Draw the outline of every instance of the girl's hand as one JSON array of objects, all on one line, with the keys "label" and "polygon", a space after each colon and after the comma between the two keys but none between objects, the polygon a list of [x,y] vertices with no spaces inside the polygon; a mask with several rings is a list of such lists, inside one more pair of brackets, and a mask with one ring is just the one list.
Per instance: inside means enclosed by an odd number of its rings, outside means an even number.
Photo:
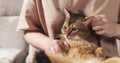
[{"label": "girl's hand", "polygon": [[62,49],[62,48],[66,48],[64,49],[67,50],[69,49],[69,46],[64,44],[61,40],[53,40],[51,43],[50,41],[48,47],[45,51],[49,53],[59,53],[63,52]]},{"label": "girl's hand", "polygon": [[96,15],[90,18],[90,20],[92,28],[96,33],[96,34],[104,36],[111,37],[118,35],[116,34],[118,25],[116,22],[108,20],[107,16],[103,14],[99,14],[101,15]]}]

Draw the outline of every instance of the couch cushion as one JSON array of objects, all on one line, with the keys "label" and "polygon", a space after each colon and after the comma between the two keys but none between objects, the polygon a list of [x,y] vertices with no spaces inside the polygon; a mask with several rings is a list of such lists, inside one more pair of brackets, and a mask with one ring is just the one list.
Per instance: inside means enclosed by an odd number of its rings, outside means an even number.
[{"label": "couch cushion", "polygon": [[20,13],[23,0],[0,0],[0,16],[4,16],[15,15],[19,15],[19,13]]}]

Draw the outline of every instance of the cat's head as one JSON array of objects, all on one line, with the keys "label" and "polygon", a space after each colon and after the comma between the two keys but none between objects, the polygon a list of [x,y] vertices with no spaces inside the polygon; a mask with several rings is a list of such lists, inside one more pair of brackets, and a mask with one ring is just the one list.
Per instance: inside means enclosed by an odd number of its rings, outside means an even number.
[{"label": "cat's head", "polygon": [[75,13],[69,11],[65,9],[64,8],[65,16],[65,20],[61,29],[61,32],[63,36],[67,39],[72,39],[70,38],[75,39],[79,39],[81,36],[81,38],[86,36],[90,31],[89,30],[89,25],[88,18],[87,20],[83,14]]}]

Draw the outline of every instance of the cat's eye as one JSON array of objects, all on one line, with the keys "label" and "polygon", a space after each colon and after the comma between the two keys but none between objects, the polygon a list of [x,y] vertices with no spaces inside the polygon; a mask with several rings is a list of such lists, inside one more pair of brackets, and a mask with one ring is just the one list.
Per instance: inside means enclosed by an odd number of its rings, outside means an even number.
[{"label": "cat's eye", "polygon": [[74,31],[78,30],[78,28],[72,28],[72,31]]}]

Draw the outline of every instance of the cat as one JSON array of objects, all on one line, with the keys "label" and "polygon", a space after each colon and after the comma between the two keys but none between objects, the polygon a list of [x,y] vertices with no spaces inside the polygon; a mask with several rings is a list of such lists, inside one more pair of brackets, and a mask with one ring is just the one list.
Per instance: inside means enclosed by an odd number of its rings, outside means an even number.
[{"label": "cat", "polygon": [[[98,48],[97,38],[96,37],[94,33],[93,35],[90,29],[89,22],[88,24],[88,19],[86,18],[85,17],[83,14],[73,13],[64,9],[65,15],[65,20],[62,27],[61,28],[61,33],[60,37],[61,35],[60,40],[62,40],[66,45],[67,43],[70,47],[71,48],[67,51],[66,52],[63,47],[62,50],[63,48],[63,53],[61,54],[53,54],[45,53],[45,55],[41,57],[46,57],[46,59],[46,60],[40,61],[39,60],[38,58],[42,58],[40,57],[40,53],[38,52],[34,54],[36,55],[34,55],[37,62],[37,63],[42,62],[47,62],[45,61],[47,60],[52,63],[73,63],[71,62],[79,60],[78,62],[80,62],[84,60],[92,58],[97,58],[97,57],[101,59],[101,61],[104,57],[104,53],[102,48]],[[81,61],[80,60],[78,59],[81,59]],[[49,61],[48,59],[49,57]]]},{"label": "cat", "polygon": [[96,36],[92,30],[91,29],[89,21],[89,18],[87,18],[83,15],[85,14],[80,14],[71,12],[65,9],[64,8],[65,16],[65,20],[62,27],[61,26],[61,31],[60,40],[61,40],[65,43],[63,44],[67,44],[71,47],[70,48],[68,51],[64,50],[64,47],[63,49],[62,47],[63,51],[61,54],[57,53],[51,54],[53,53],[41,52],[37,51],[35,52],[33,58],[34,56],[34,62],[32,63],[110,63],[110,62],[114,63],[114,61],[119,60],[120,62],[120,59],[118,58],[111,58],[106,60],[104,53],[104,49],[103,51],[102,47],[98,47],[99,44],[97,40]]},{"label": "cat", "polygon": [[[65,20],[63,25],[61,29],[61,40],[63,40],[65,44],[69,44],[70,48],[68,52],[67,50],[67,53],[63,55],[60,55],[57,61],[54,59],[53,61],[53,57],[54,57],[58,56],[54,54],[50,55],[48,53],[48,57],[51,58],[52,63],[57,63],[55,62],[59,63],[57,62],[62,63],[72,63],[73,61],[80,62],[86,61],[91,59],[96,58],[103,60],[105,56],[102,48],[98,48],[98,44],[97,39],[95,33],[94,35],[91,29],[90,30],[89,21],[88,23],[89,18],[85,18],[84,14],[80,13],[81,14],[75,13],[73,13],[65,9],[64,8],[65,16]],[[63,62],[60,62],[60,58],[61,60]],[[95,61],[94,61],[95,63],[97,62]],[[65,59],[67,60],[64,60]]]}]

